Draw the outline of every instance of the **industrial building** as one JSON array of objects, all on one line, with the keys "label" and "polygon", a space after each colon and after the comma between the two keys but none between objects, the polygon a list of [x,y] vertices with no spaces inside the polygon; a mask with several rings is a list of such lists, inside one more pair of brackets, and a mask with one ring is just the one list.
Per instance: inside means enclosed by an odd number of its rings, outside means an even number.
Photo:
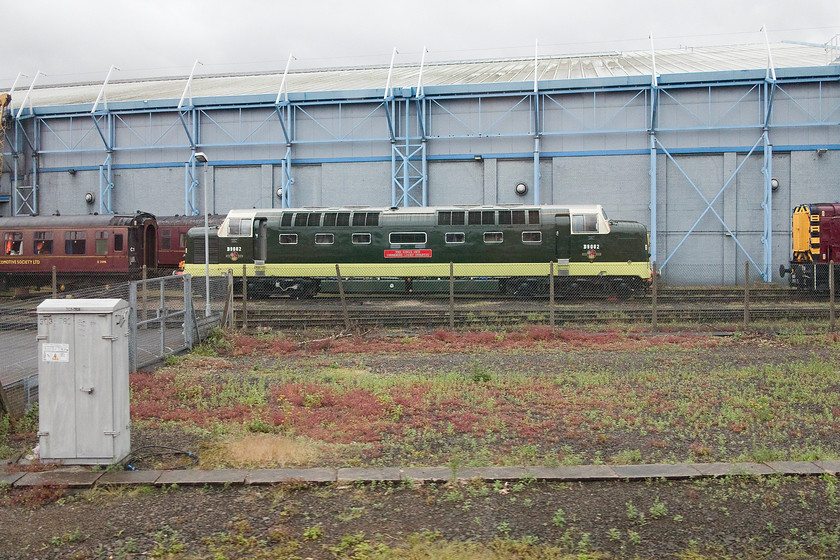
[{"label": "industrial building", "polygon": [[390,206],[601,203],[612,218],[637,220],[649,227],[651,255],[673,283],[726,284],[742,280],[746,261],[757,279],[780,281],[774,271],[790,257],[790,210],[799,203],[840,201],[840,46],[836,38],[826,44],[770,43],[631,52],[424,64],[422,60],[374,67],[298,69],[292,63],[274,73],[203,75],[198,65],[185,77],[120,81],[110,72],[103,82],[52,86],[14,84],[4,120],[0,190],[0,215],[116,213],[144,210],[158,215],[224,213],[233,208],[361,205]]}]

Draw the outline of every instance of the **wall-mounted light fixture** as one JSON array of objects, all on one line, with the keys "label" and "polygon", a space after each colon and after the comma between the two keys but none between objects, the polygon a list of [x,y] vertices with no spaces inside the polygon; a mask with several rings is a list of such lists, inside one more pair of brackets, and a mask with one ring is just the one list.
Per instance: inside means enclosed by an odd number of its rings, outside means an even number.
[{"label": "wall-mounted light fixture", "polygon": [[87,192],[84,196],[85,202],[88,204],[92,204],[95,200],[95,195],[91,192]]},{"label": "wall-mounted light fixture", "polygon": [[515,193],[519,196],[523,196],[527,193],[528,189],[527,184],[524,183],[524,182],[520,182],[515,185]]},{"label": "wall-mounted light fixture", "polygon": [[474,160],[477,161],[482,161],[483,157],[481,156],[483,155],[478,154],[474,155]]},{"label": "wall-mounted light fixture", "polygon": [[771,187],[772,191],[777,191],[780,185],[780,184],[779,180],[775,178],[771,178]]},{"label": "wall-mounted light fixture", "polygon": [[816,150],[816,152],[818,157],[822,157],[828,151],[827,148],[820,148]]},{"label": "wall-mounted light fixture", "polygon": [[76,170],[73,168],[71,168],[67,170],[68,174],[72,176],[76,174]]},{"label": "wall-mounted light fixture", "polygon": [[281,186],[280,188],[277,189],[276,194],[279,198],[282,198],[283,194],[283,190]]}]

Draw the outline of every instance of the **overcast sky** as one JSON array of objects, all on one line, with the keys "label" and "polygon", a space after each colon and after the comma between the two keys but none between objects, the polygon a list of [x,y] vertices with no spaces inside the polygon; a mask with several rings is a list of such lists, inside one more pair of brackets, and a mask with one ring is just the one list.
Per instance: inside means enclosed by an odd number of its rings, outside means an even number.
[{"label": "overcast sky", "polygon": [[26,88],[38,70],[46,74],[37,83],[102,82],[112,64],[120,68],[112,80],[188,74],[196,58],[203,62],[197,73],[282,71],[291,52],[295,57],[292,69],[389,63],[393,47],[398,49],[397,63],[419,63],[424,44],[428,50],[427,62],[495,57],[532,56],[537,39],[541,56],[623,50],[649,50],[649,33],[653,33],[656,49],[692,45],[722,45],[764,42],[761,26],[767,25],[770,40],[824,43],[840,32],[840,2],[836,0],[665,0],[486,0],[480,1],[446,0],[385,1],[373,0],[75,0],[8,1],[2,6],[3,62],[0,66],[0,90],[7,90],[20,72],[29,77],[22,78],[17,89]]}]

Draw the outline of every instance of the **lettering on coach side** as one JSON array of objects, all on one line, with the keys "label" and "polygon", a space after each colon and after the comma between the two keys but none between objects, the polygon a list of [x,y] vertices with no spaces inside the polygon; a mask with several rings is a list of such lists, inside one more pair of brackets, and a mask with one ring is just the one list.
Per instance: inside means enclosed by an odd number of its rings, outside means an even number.
[{"label": "lettering on coach side", "polygon": [[4,259],[0,261],[0,265],[40,265],[40,259]]},{"label": "lettering on coach side", "polygon": [[393,249],[391,250],[384,250],[384,258],[432,258],[432,249]]}]

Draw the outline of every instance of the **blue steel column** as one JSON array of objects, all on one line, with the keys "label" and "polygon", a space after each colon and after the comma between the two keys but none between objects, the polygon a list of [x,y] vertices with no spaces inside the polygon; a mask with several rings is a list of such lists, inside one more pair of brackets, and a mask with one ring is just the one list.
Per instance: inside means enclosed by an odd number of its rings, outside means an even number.
[{"label": "blue steel column", "polygon": [[533,170],[534,176],[533,180],[534,200],[534,204],[538,205],[541,203],[540,196],[540,178],[541,178],[539,166],[540,162],[540,108],[539,110],[540,95],[538,91],[536,78],[535,80],[533,97],[534,99],[534,139]]},{"label": "blue steel column", "polygon": [[650,168],[649,172],[650,178],[650,234],[649,249],[651,262],[657,262],[657,241],[658,233],[657,216],[658,194],[657,185],[656,130],[656,122],[658,103],[659,90],[654,77],[651,87],[650,120],[649,136],[650,148]]}]

